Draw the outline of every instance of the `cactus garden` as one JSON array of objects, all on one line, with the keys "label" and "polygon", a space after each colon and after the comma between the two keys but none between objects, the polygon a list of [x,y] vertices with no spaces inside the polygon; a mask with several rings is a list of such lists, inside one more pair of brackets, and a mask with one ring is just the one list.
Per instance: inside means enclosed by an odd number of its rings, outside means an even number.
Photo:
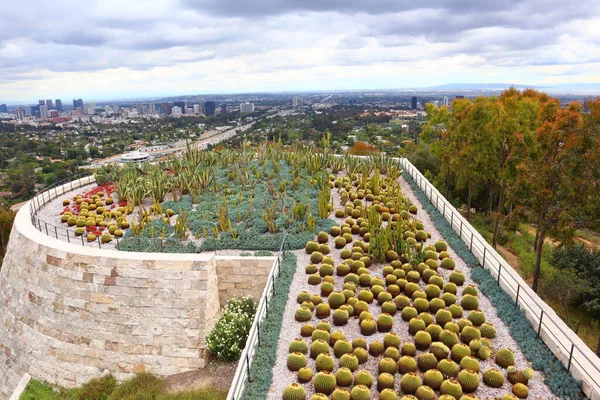
[{"label": "cactus garden", "polygon": [[[329,230],[319,231],[298,254],[298,266],[290,289],[277,348],[277,357],[272,369],[272,383],[264,395],[269,399],[299,400],[304,399],[394,399],[411,400],[526,399],[566,398],[550,390],[544,371],[534,369],[532,361],[527,359],[489,299],[483,294],[471,275],[471,269],[441,235],[406,180],[396,172],[374,162],[363,162],[358,166],[329,174],[334,208],[329,217],[337,222]],[[579,396],[577,385],[568,375],[561,375],[575,394]],[[260,398],[254,391],[246,398]]]}]

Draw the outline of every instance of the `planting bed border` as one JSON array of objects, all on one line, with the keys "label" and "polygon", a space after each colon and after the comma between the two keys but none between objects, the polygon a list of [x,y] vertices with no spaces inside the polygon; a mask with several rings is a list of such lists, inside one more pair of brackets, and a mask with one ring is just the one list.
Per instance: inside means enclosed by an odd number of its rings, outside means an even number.
[{"label": "planting bed border", "polygon": [[[583,385],[571,375],[555,355],[540,338],[540,332],[534,331],[525,313],[510,296],[506,292],[488,270],[482,268],[481,264],[473,252],[454,230],[450,224],[408,172],[404,177],[434,224],[438,230],[459,256],[463,258],[472,271],[473,278],[497,310],[498,315],[509,328],[511,334],[518,344],[525,357],[533,363],[534,369],[542,371],[545,376],[545,382],[552,391],[562,399],[569,400],[580,399]],[[597,398],[597,393],[592,387],[590,396],[593,400]],[[463,223],[461,220],[461,232]]]}]

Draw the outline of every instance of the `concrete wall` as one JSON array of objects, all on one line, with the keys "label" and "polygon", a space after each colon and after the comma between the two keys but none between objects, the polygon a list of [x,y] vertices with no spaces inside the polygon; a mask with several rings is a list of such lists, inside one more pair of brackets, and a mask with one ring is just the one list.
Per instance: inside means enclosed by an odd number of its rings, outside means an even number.
[{"label": "concrete wall", "polygon": [[72,387],[109,371],[121,380],[137,372],[148,371],[162,376],[204,367],[206,358],[205,338],[218,316],[220,305],[233,295],[251,295],[258,299],[275,258],[216,257],[212,254],[176,254],[120,252],[68,244],[44,235],[32,226],[28,207],[23,207],[16,217],[0,276],[0,399],[8,398],[24,374],[28,373],[34,378]]}]

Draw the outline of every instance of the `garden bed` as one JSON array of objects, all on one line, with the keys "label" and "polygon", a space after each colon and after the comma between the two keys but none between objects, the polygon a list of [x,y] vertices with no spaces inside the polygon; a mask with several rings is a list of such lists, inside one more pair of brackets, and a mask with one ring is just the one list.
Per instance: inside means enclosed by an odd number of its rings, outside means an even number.
[{"label": "garden bed", "polygon": [[[288,385],[298,382],[298,373],[289,369],[287,365],[290,342],[297,338],[301,338],[300,330],[306,323],[314,325],[320,320],[314,316],[307,322],[299,322],[294,318],[299,305],[297,301],[298,294],[305,291],[312,294],[319,293],[319,285],[310,285],[307,280],[308,276],[304,269],[310,262],[310,255],[303,251],[297,251],[298,268],[295,272],[282,322],[288,329],[283,330],[277,344],[277,358],[272,370],[273,382],[267,394],[267,399],[281,399]],[[514,366],[519,372],[532,365],[519,350],[519,345],[513,338],[508,327],[498,315],[494,306],[487,297],[480,292],[478,296],[479,300],[479,309],[485,313],[486,321],[495,327],[496,337],[492,339],[491,356],[485,360],[479,359],[481,382],[474,394],[481,399],[498,397],[511,392],[513,386],[506,378],[500,388],[493,388],[484,384],[481,372],[493,367],[499,369],[506,377],[506,370],[496,365],[494,355],[498,349],[507,348],[514,351]],[[431,234],[431,238],[426,241],[425,246],[443,238],[406,181],[401,177],[400,184],[403,193],[418,209],[417,217],[424,225],[423,229]],[[332,317],[323,318],[331,323],[331,332],[340,331],[349,342],[358,337],[364,337],[369,345],[374,342],[383,342],[386,333],[378,332],[366,337],[362,333],[356,317],[351,317],[347,325],[335,326],[332,322]],[[528,381],[529,398],[538,399],[553,399],[558,398],[544,382],[544,372],[535,371],[533,378]],[[455,270],[463,272],[465,279],[464,285],[457,292],[457,303],[460,304],[462,297],[462,288],[468,285],[478,286],[471,276],[471,269],[463,259],[449,246],[448,253],[455,262]],[[377,386],[378,366],[383,356],[374,357],[369,355],[367,362],[360,365],[358,369],[370,372],[373,378],[370,397],[375,399],[378,394]],[[403,342],[414,342],[414,337],[409,333],[408,322],[401,318],[400,313],[396,313],[393,318],[394,322],[392,331],[397,333]],[[333,264],[337,266],[344,261],[340,256],[341,249],[335,249],[334,238],[330,235],[327,243],[333,251],[328,256],[333,257]],[[376,263],[368,267],[370,276],[383,278],[383,267],[389,263]],[[368,310],[376,321],[381,312],[381,308],[376,301],[368,305]],[[302,384],[308,399],[314,392],[314,378],[308,383]],[[344,277],[333,275],[335,291],[341,291],[344,283]],[[403,374],[394,373],[394,389],[400,393],[400,382]],[[438,267],[438,273],[447,281],[452,271]],[[307,355],[307,367],[316,373],[315,360]],[[341,207],[339,195],[334,192],[335,210]],[[334,374],[339,368],[339,358],[334,356],[335,365],[333,369]],[[312,341],[310,336],[302,338],[310,348]],[[364,240],[359,234],[353,234],[353,240]],[[340,225],[344,222],[345,217],[335,219]],[[421,280],[418,285],[422,289],[427,285]],[[418,350],[417,355],[427,351]],[[327,296],[323,296],[323,301],[327,302]],[[352,248],[350,244],[343,248]],[[463,318],[468,316],[465,310]],[[423,376],[422,372],[418,371],[419,376]],[[352,385],[346,389],[351,391]]]}]

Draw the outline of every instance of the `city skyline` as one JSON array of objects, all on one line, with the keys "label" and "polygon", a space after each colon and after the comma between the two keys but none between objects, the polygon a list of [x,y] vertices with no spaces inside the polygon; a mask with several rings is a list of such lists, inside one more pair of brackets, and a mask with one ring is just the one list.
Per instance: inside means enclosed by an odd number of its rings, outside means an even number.
[{"label": "city skyline", "polygon": [[597,39],[600,28],[600,4],[586,0],[573,7],[564,2],[535,0],[504,2],[493,5],[466,1],[433,2],[425,6],[411,2],[393,1],[362,2],[314,1],[242,2],[210,2],[203,0],[170,0],[153,2],[144,8],[136,7],[133,1],[92,1],[81,7],[72,7],[67,0],[58,0],[47,8],[38,0],[34,0],[17,7],[7,8],[0,16],[0,88],[2,102],[30,102],[37,98],[87,98],[99,100],[206,93],[235,93],[313,90],[335,90],[424,87],[456,82],[499,82],[543,86],[566,84],[600,83],[600,52]]}]

